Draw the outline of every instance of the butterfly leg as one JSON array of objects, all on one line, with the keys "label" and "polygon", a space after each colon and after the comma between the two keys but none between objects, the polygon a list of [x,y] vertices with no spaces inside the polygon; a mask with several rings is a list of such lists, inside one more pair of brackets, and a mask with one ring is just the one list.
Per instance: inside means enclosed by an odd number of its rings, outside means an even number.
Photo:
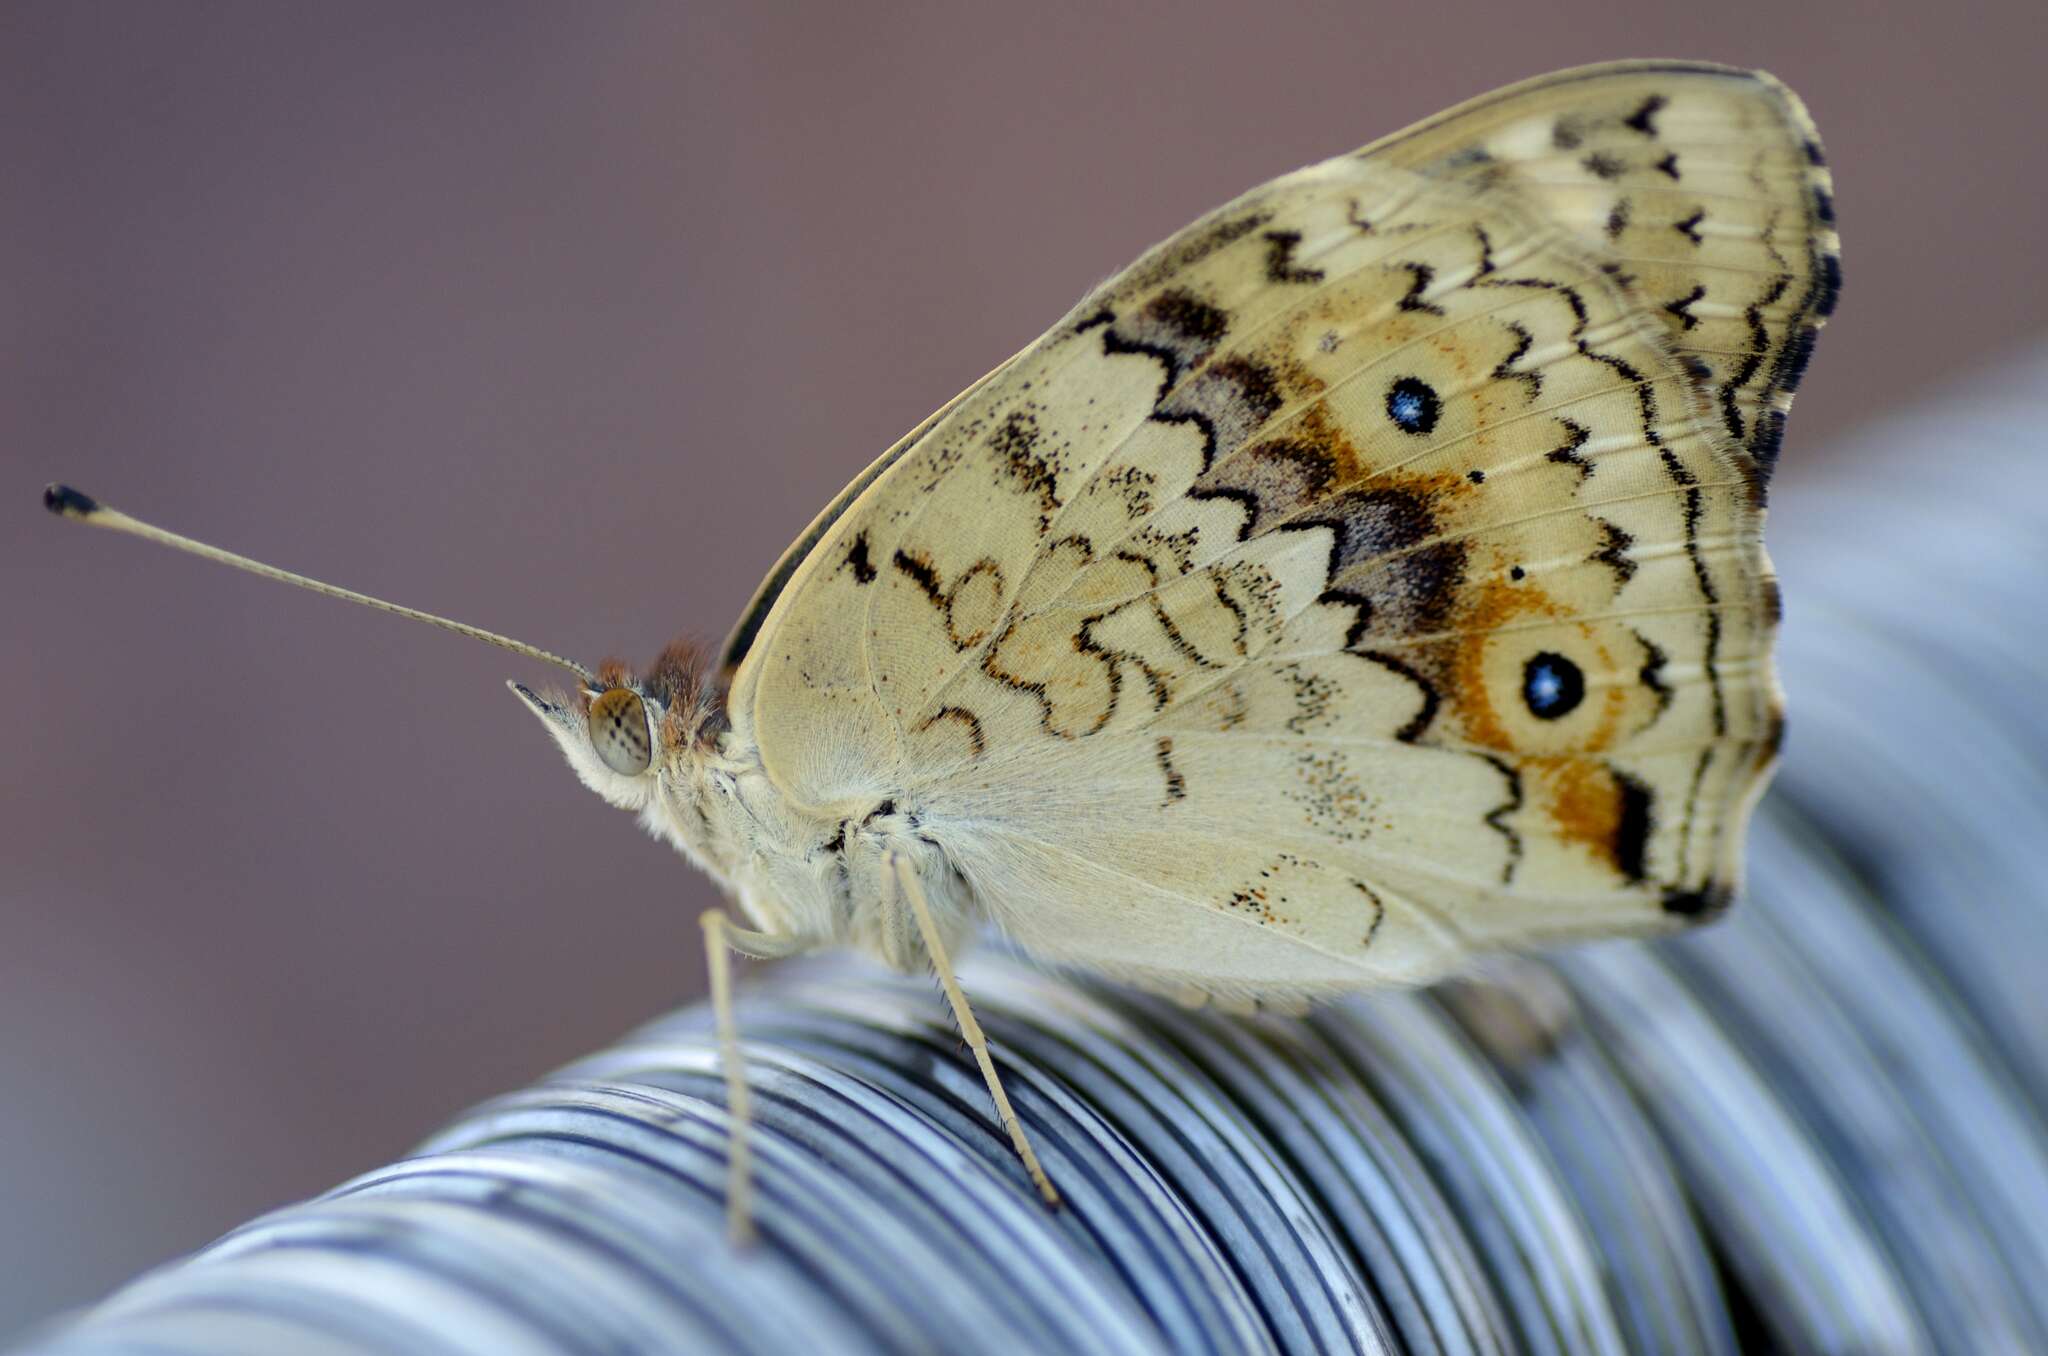
[{"label": "butterfly leg", "polygon": [[988,1050],[986,1039],[955,976],[949,958],[920,881],[907,858],[892,852],[885,856],[885,872],[909,904],[928,953],[964,1039],[972,1053],[990,1093],[1000,1121],[1034,1185],[1048,1206],[1057,1207],[1061,1199],[1043,1169],[1011,1105]]},{"label": "butterfly leg", "polygon": [[735,1247],[748,1246],[754,1239],[752,1216],[751,1105],[740,1054],[731,993],[730,956],[735,952],[757,958],[774,958],[795,953],[801,947],[789,938],[735,927],[723,909],[713,908],[701,915],[705,936],[711,998],[731,1121],[726,1199],[728,1236]]}]

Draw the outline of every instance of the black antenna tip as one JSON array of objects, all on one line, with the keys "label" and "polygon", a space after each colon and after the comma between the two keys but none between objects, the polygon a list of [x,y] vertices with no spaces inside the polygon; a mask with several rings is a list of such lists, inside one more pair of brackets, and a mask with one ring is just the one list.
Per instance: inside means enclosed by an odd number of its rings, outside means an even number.
[{"label": "black antenna tip", "polygon": [[43,496],[44,506],[48,511],[67,518],[84,519],[101,509],[99,503],[91,497],[69,486],[58,483],[52,483],[46,486]]}]

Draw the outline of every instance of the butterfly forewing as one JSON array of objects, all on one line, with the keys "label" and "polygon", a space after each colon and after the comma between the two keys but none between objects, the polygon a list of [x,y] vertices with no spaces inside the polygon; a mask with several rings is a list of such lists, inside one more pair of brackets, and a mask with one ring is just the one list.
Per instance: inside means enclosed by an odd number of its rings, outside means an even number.
[{"label": "butterfly forewing", "polygon": [[[1774,751],[1778,721],[1768,654],[1775,598],[1760,540],[1764,420],[1782,409],[1820,313],[1831,248],[1803,118],[1776,84],[1718,69],[1654,66],[1558,76],[1257,189],[1156,248],[922,431],[816,536],[739,664],[731,709],[780,790],[826,816],[890,797],[908,806],[1000,923],[1034,953],[1131,978],[1232,995],[1311,993],[1436,975],[1477,947],[1663,927],[1724,900],[1736,869],[1742,818]],[[1632,228],[1711,201],[1718,229],[1697,221],[1698,257]]]},{"label": "butterfly forewing", "polygon": [[1733,445],[1750,454],[1767,477],[1783,431],[1783,417],[1810,355],[1815,332],[1834,307],[1840,280],[1831,183],[1817,135],[1802,105],[1781,84],[1761,73],[1669,63],[1559,73],[1490,94],[1366,148],[1369,157],[1487,188],[1506,188],[1535,202],[1546,217],[1568,228],[1615,265],[1666,328],[1677,351],[1700,366],[1715,418]]}]

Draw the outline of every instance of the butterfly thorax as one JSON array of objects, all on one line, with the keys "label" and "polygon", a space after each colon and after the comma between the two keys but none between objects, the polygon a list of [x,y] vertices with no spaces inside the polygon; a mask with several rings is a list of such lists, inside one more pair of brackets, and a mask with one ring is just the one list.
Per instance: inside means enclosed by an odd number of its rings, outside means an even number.
[{"label": "butterfly thorax", "polygon": [[791,951],[852,946],[899,970],[915,970],[925,964],[914,918],[891,886],[884,866],[892,852],[910,860],[949,944],[958,946],[980,913],[972,892],[923,824],[916,808],[885,794],[819,809],[800,806],[783,793],[763,766],[757,747],[746,731],[722,722],[715,739],[677,741],[665,748],[656,794],[641,811],[642,822],[655,836],[671,843],[722,886],[755,930],[789,940]]}]

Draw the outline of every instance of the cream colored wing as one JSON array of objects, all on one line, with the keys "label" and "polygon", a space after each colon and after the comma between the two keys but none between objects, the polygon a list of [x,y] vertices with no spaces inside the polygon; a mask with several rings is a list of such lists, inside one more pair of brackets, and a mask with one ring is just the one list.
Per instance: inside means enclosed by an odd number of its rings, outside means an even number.
[{"label": "cream colored wing", "polygon": [[1678,63],[1633,63],[1563,72],[1489,94],[1366,148],[1360,155],[1488,189],[1511,188],[1610,262],[1667,330],[1678,353],[1695,363],[1729,443],[1749,453],[1766,479],[1775,461],[1790,401],[1810,356],[1815,332],[1834,308],[1840,280],[1831,186],[1818,136],[1797,99],[1769,75]]},{"label": "cream colored wing", "polygon": [[1234,995],[1310,993],[1431,977],[1480,948],[1661,928],[1717,910],[1734,887],[1745,815],[1774,755],[1781,723],[1768,651],[1778,608],[1760,538],[1764,481],[1784,404],[1834,292],[1834,239],[1814,135],[1796,101],[1769,78],[1710,67],[1635,64],[1554,75],[1259,188],[1157,247],[870,470],[865,487],[814,524],[812,547],[742,626],[730,710],[784,793],[821,814],[858,814],[886,798],[911,811],[1011,934],[1038,955],[1152,983]]}]

